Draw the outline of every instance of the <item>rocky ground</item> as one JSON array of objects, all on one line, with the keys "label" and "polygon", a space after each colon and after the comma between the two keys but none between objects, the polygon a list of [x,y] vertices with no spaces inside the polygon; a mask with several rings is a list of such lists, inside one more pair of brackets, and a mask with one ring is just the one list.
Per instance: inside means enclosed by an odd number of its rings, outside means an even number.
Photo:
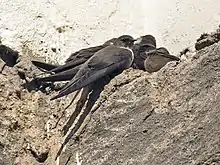
[{"label": "rocky ground", "polygon": [[[197,52],[194,53],[186,51],[182,53],[188,57],[179,63],[172,62],[167,65],[157,73],[150,74],[137,70],[130,69],[125,71],[114,79],[106,87],[99,100],[93,113],[85,122],[84,127],[78,135],[73,137],[59,159],[59,164],[66,165],[74,164],[81,165],[113,165],[117,164],[136,165],[178,165],[182,164],[197,165],[215,165],[220,164],[220,119],[219,115],[220,111],[220,55],[219,31],[209,35],[204,33],[197,42],[196,45]],[[63,138],[60,130],[74,109],[75,103],[66,109],[66,108],[71,101],[72,95],[65,98],[54,101],[50,101],[51,96],[56,92],[45,91],[47,92],[28,90],[25,85],[25,80],[22,80],[18,74],[18,70],[24,72],[27,76],[40,73],[39,71],[31,65],[30,59],[35,59],[39,56],[33,53],[28,47],[24,46],[20,55],[20,61],[14,68],[6,67],[0,75],[0,154],[0,164],[5,165],[17,164],[18,165],[36,165],[40,164],[53,165],[57,163],[53,160]]]}]

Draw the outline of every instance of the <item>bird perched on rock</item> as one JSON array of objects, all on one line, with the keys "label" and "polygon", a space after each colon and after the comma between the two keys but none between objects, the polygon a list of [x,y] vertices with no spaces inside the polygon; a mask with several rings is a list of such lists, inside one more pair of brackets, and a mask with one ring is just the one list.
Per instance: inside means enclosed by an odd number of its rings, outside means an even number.
[{"label": "bird perched on rock", "polygon": [[86,61],[96,52],[102,49],[107,46],[112,45],[117,41],[117,38],[113,38],[107,41],[102,45],[88,48],[82,49],[81,50],[71,54],[67,59],[65,62],[66,63],[70,62],[75,61],[76,64],[84,63]]},{"label": "bird perched on rock", "polygon": [[32,61],[33,64],[41,70],[46,70],[46,72],[54,73],[56,73],[45,77],[39,78],[37,78],[38,82],[48,82],[63,81],[67,81],[72,79],[75,75],[83,63],[85,62],[91,57],[98,51],[110,45],[118,44],[116,43],[119,42],[120,38],[123,38],[123,36],[122,36],[118,38],[109,39],[111,40],[106,41],[103,45],[89,48],[83,49],[72,54],[70,56],[66,61],[66,62],[64,65],[58,66],[50,64],[37,61]]},{"label": "bird perched on rock", "polygon": [[114,44],[114,43],[117,39],[118,38],[113,38],[107,41],[102,45],[88,48],[82,49],[76,52],[71,54],[66,60],[64,65],[59,65],[61,66],[51,64],[38,61],[32,61],[33,64],[38,68],[43,71],[53,73],[58,73],[75,67],[78,66],[86,61],[96,52],[106,47],[107,46]]},{"label": "bird perched on rock", "polygon": [[140,36],[142,37],[138,38],[134,45],[132,51],[133,49],[134,55],[134,62],[132,66],[132,67],[136,69],[145,70],[144,65],[144,61],[146,57],[142,55],[145,54],[143,53],[153,50],[157,49],[156,48],[156,40],[154,36],[150,35],[146,35],[144,36]]},{"label": "bird perched on rock", "polygon": [[145,52],[145,56],[146,58],[144,62],[144,65],[145,71],[150,72],[148,73],[157,72],[159,70],[169,62],[172,61],[177,61],[181,60],[177,57],[169,54],[169,51],[165,48],[163,47],[159,47],[161,48],[158,48],[154,50],[147,52]]},{"label": "bird perched on rock", "polygon": [[[103,90],[105,85],[109,83],[111,79],[123,72],[126,69],[130,67],[133,61],[134,57],[133,51],[131,49],[135,40],[129,35],[124,35],[119,37],[116,42],[112,45],[106,47],[97,52],[90,58],[86,62],[82,64],[78,71],[71,81],[59,92],[60,93],[51,99],[53,100],[62,97],[71,93],[78,90],[82,89],[82,93],[80,98],[77,103],[76,108],[74,112],[65,126],[64,129],[66,136],[57,154],[56,159],[60,155],[64,147],[68,142],[69,140],[80,127],[86,116],[88,115],[96,101],[99,98],[100,94]],[[87,101],[85,108],[82,114],[79,118],[77,124],[72,128],[70,128],[72,124],[82,109],[86,101]]]},{"label": "bird perched on rock", "polygon": [[157,45],[156,44],[156,40],[154,36],[150,35],[146,35],[139,37],[135,42],[135,46],[136,44],[143,45],[148,45],[150,47],[154,47],[154,49]]},{"label": "bird perched on rock", "polygon": [[120,37],[119,37],[117,41],[112,45],[106,47],[97,52],[83,64],[81,66],[76,74],[70,82],[60,91],[58,95],[53,98],[52,99],[52,100],[57,98],[62,97],[77,90],[82,88],[104,76],[110,74],[119,70],[122,72],[125,69],[129,68],[133,62],[134,56],[133,52],[131,49],[135,40],[130,36],[128,35],[124,35]]},{"label": "bird perched on rock", "polygon": [[134,59],[133,68],[142,70],[146,71],[150,73],[155,72],[159,70],[169,62],[172,61],[177,61],[181,60],[177,57],[169,54],[168,50],[165,48],[164,47],[156,48],[156,38],[151,35],[144,35],[146,36],[141,36],[135,43],[134,48],[133,46],[134,56],[135,54]]},{"label": "bird perched on rock", "polygon": [[0,44],[0,57],[5,63],[5,64],[2,68],[0,72],[3,70],[5,65],[10,66],[8,67],[13,67],[17,62],[18,56],[18,52],[13,50],[10,48],[4,45]]}]

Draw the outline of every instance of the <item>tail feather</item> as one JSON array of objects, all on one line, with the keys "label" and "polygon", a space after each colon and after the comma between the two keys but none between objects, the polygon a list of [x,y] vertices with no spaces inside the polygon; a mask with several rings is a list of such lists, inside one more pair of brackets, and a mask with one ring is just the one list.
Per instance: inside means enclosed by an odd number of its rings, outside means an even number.
[{"label": "tail feather", "polygon": [[73,68],[62,72],[56,73],[56,74],[41,78],[38,78],[39,81],[44,82],[51,82],[62,81],[66,81],[70,80],[74,77],[78,70],[78,66],[77,68]]},{"label": "tail feather", "polygon": [[51,71],[51,70],[56,68],[59,66],[51,64],[38,61],[31,61],[33,65],[34,65],[40,70],[44,72]]},{"label": "tail feather", "polygon": [[63,65],[55,68],[51,70],[51,71],[56,73],[68,70],[72,68],[78,67],[87,60],[83,58],[80,59],[76,61],[70,61]]}]

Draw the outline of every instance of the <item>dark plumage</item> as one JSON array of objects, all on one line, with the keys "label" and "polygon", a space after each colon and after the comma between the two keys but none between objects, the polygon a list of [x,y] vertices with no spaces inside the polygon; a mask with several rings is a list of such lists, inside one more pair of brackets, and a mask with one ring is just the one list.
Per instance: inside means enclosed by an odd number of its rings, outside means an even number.
[{"label": "dark plumage", "polygon": [[181,60],[177,57],[169,54],[168,50],[166,48],[162,47],[159,48],[152,51],[148,52],[145,53],[146,57],[145,61],[144,62],[144,67],[146,71],[150,73],[155,72],[159,70],[169,62],[172,61],[177,61]]},{"label": "dark plumage", "polygon": [[[87,61],[82,65],[77,73],[69,83],[60,91],[58,95],[52,98],[51,100],[59,98],[81,89],[83,90],[80,98],[77,103],[76,108],[74,112],[67,123],[64,127],[64,132],[66,136],[57,154],[56,159],[58,158],[62,151],[64,147],[68,142],[70,138],[74,135],[79,128],[86,117],[90,112],[93,106],[103,90],[105,85],[109,83],[111,79],[118,75],[126,69],[130,67],[133,61],[133,53],[131,49],[127,49],[132,47],[134,40],[131,36],[125,35],[120,37],[119,37],[117,42],[112,45],[108,46],[97,52]],[[72,124],[83,108],[83,107],[86,102],[85,108],[83,112],[80,116],[77,122],[73,128],[70,128]]]},{"label": "dark plumage", "polygon": [[84,63],[92,56],[98,51],[110,45],[117,45],[117,41],[118,43],[121,39],[122,38],[126,36],[127,35],[123,35],[118,38],[114,38],[107,41],[101,46],[91,47],[92,48],[83,49],[77,52],[72,54],[67,60],[65,64],[63,65],[58,66],[50,64],[37,61],[32,61],[33,64],[41,70],[48,73],[55,73],[55,74],[45,77],[41,78],[37,78],[37,81],[40,82],[46,82],[65,81],[70,80],[74,77],[78,70],[81,66]]},{"label": "dark plumage", "polygon": [[158,71],[159,70],[169,62],[172,61],[177,61],[181,60],[177,57],[169,54],[168,50],[167,49],[163,47],[159,48],[156,48],[156,39],[151,35],[144,35],[146,36],[141,36],[135,43],[134,48],[133,46],[134,56],[134,62],[132,66],[133,68],[143,70],[149,72],[149,73]]},{"label": "dark plumage", "polygon": [[154,36],[150,35],[144,35],[146,36],[142,36],[135,41],[135,44],[142,45],[148,45],[150,47],[156,47],[157,45],[156,44],[156,40]]},{"label": "dark plumage", "polygon": [[[70,139],[78,130],[86,117],[90,112],[95,103],[99,97],[101,93],[104,89],[104,86],[110,82],[114,77],[121,73],[120,71],[118,72],[112,73],[112,74],[104,76],[100,79],[92,83],[84,88],[83,89],[81,96],[77,103],[76,107],[73,113],[70,118],[66,124],[63,129],[64,135],[66,135],[63,142],[62,143],[60,148],[57,153],[56,158],[57,159],[60,155],[63,149]],[[85,104],[86,103],[86,105],[76,124],[75,124],[73,128],[71,127],[78,115],[79,115]]]},{"label": "dark plumage", "polygon": [[156,39],[151,35],[146,35],[144,36],[143,36],[137,39],[137,40],[134,45],[132,51],[133,49],[134,55],[134,62],[132,66],[132,67],[136,69],[145,70],[144,65],[144,60],[146,59],[145,52],[152,51],[150,50],[155,50],[156,48]]},{"label": "dark plumage", "polygon": [[73,67],[75,68],[70,68],[70,69],[59,72],[55,74],[50,75],[45,77],[40,78],[36,78],[37,81],[40,82],[50,82],[63,81],[67,81],[72,79],[78,71],[81,66],[81,65],[77,66]]},{"label": "dark plumage", "polygon": [[134,41],[132,37],[124,36],[123,37],[119,37],[119,38],[118,42],[113,45],[111,45],[97,52],[87,61],[83,64],[82,65],[79,70],[70,82],[60,91],[58,95],[53,98],[52,99],[52,100],[66,95],[82,88],[97,80],[105,75],[107,75],[118,70],[123,70],[129,68],[133,61],[133,52],[124,47],[131,47]]},{"label": "dark plumage", "polygon": [[4,45],[0,44],[0,58],[4,61],[7,66],[12,67],[17,63],[18,56],[18,52],[13,50],[10,48]]},{"label": "dark plumage", "polygon": [[[57,66],[45,63],[45,65],[40,62],[33,61],[33,64],[42,69],[48,71],[53,74],[46,77],[36,79],[40,82],[66,81],[70,80],[70,82],[59,91],[58,95],[57,95],[50,100],[53,100],[62,97],[78,90],[77,95],[81,89],[82,91],[80,98],[77,102],[76,108],[69,120],[63,129],[64,133],[66,136],[62,145],[57,154],[56,159],[60,155],[62,151],[64,146],[68,143],[69,139],[74,135],[81,125],[85,118],[88,114],[104,89],[104,86],[110,82],[112,78],[113,78],[121,73],[126,69],[130,67],[133,62],[134,56],[133,51],[129,48],[132,48],[134,40],[130,35],[124,35],[117,38],[114,38],[104,43],[103,45],[86,49],[83,49],[77,52],[72,54],[67,60],[65,64],[61,66]],[[84,109],[77,122],[72,129],[71,126],[79,114],[79,113]]]},{"label": "dark plumage", "polygon": [[107,41],[102,45],[88,48],[82,49],[76,52],[71,54],[66,60],[64,65],[54,65],[42,62],[36,61],[32,61],[32,62],[36,67],[45,72],[56,73],[62,72],[80,65],[88,60],[93,54],[102,49],[106,47],[107,46],[114,44],[114,43],[117,39],[118,38],[114,38]]},{"label": "dark plumage", "polygon": [[40,70],[44,72],[48,72],[51,73],[53,72],[49,72],[52,70],[60,66],[58,65],[56,65],[42,62],[33,60],[31,61],[32,63],[33,64]]}]

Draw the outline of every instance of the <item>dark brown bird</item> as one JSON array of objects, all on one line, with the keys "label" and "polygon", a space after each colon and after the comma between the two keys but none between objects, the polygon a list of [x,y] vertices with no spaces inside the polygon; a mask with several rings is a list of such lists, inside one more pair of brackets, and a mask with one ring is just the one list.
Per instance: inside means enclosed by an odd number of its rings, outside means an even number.
[{"label": "dark brown bird", "polygon": [[107,46],[114,44],[114,43],[117,39],[118,38],[114,38],[107,41],[102,45],[88,48],[82,49],[76,52],[71,54],[67,60],[66,60],[64,65],[54,65],[42,62],[36,61],[32,61],[33,64],[42,71],[52,73],[57,73],[68,70],[80,65],[88,60],[93,54],[102,49],[106,47]]},{"label": "dark brown bird", "polygon": [[45,77],[37,78],[35,79],[39,82],[50,82],[63,81],[67,81],[72,79],[78,71],[81,66],[82,65],[78,65],[78,66],[73,67],[75,68],[70,68],[70,69],[58,72],[55,74],[50,75]]},{"label": "dark brown bird", "polygon": [[52,74],[51,70],[55,69],[56,68],[60,66],[58,65],[56,65],[43,62],[39,61],[32,60],[32,62],[31,60],[32,64],[34,64],[37,68],[43,72],[50,73]]},{"label": "dark brown bird", "polygon": [[150,35],[146,35],[139,37],[135,42],[135,46],[136,44],[141,45],[148,45],[150,47],[156,47],[157,45],[156,44],[156,40],[154,36]]},{"label": "dark brown bird", "polygon": [[56,73],[42,78],[37,78],[37,81],[40,82],[48,82],[63,81],[67,81],[72,79],[75,75],[83,63],[87,61],[94,53],[110,45],[114,45],[118,43],[123,36],[119,36],[121,37],[111,39],[106,42],[101,46],[94,47],[85,49],[83,49],[75,53],[74,53],[67,59],[66,64],[59,66],[54,65],[41,62],[37,61],[33,61],[31,62],[41,70],[51,73]]},{"label": "dark brown bird", "polygon": [[[60,91],[58,95],[52,98],[52,100],[62,97],[82,88],[82,93],[74,112],[65,126],[63,130],[66,136],[57,154],[56,159],[58,158],[62,151],[64,147],[68,142],[70,138],[74,135],[79,128],[86,117],[90,112],[97,99],[99,98],[100,94],[104,89],[104,86],[110,82],[112,78],[113,78],[121,73],[126,69],[130,67],[133,61],[134,56],[132,50],[130,49],[133,45],[134,40],[131,36],[126,35],[119,37],[117,42],[113,45],[111,45],[97,52],[87,61],[82,65],[77,73],[69,83]],[[82,109],[86,102],[85,108],[82,114],[79,118],[76,124],[73,128],[70,128],[72,124]]]},{"label": "dark brown bird", "polygon": [[151,35],[144,35],[146,36],[141,36],[135,43],[134,48],[133,46],[134,56],[134,62],[132,66],[133,68],[142,70],[146,71],[150,73],[155,72],[159,70],[169,62],[172,61],[177,61],[181,60],[177,57],[169,54],[168,50],[165,48],[164,47],[156,48],[156,39]]},{"label": "dark brown bird", "polygon": [[4,45],[0,44],[0,57],[5,63],[5,64],[1,70],[1,71],[3,70],[5,65],[10,66],[8,67],[13,67],[17,62],[19,56],[17,51],[15,51],[8,47]]},{"label": "dark brown bird", "polygon": [[162,47],[159,48],[148,52],[145,52],[144,56],[146,57],[144,63],[145,72],[146,71],[150,73],[155,72],[157,72],[159,70],[169,62],[172,61],[177,61],[181,60],[177,57],[169,54],[169,52],[166,48]]},{"label": "dark brown bird", "polygon": [[51,99],[53,100],[71,93],[84,87],[104,76],[112,73],[118,70],[122,71],[125,69],[129,68],[133,62],[134,56],[133,51],[130,49],[133,45],[134,40],[131,36],[126,35],[119,37],[117,42],[113,45],[104,48],[97,52],[88,60],[83,64],[82,65],[79,70],[70,82],[60,91],[58,95]]},{"label": "dark brown bird", "polygon": [[145,70],[144,65],[144,61],[146,58],[144,54],[149,51],[157,49],[156,48],[156,40],[154,36],[150,35],[146,35],[144,36],[140,36],[142,37],[138,38],[134,45],[132,51],[133,49],[134,55],[134,62],[132,66],[132,67],[136,69]]}]

